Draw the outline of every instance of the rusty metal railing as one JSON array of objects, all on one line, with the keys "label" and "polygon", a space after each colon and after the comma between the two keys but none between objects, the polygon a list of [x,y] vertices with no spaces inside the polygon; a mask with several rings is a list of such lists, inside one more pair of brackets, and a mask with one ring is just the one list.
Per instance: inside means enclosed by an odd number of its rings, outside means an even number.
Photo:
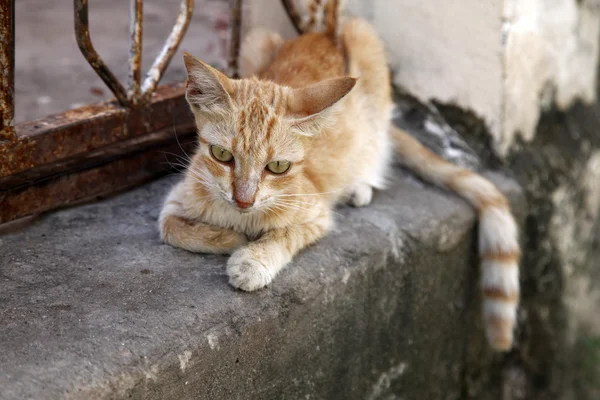
[{"label": "rusty metal railing", "polygon": [[228,58],[228,73],[230,77],[237,78],[239,77],[238,70],[238,59],[240,44],[240,32],[242,13],[242,0],[230,0],[231,15],[230,22],[230,40]]},{"label": "rusty metal railing", "polygon": [[[195,0],[182,0],[174,26],[161,51],[142,80],[141,65],[143,21],[143,0],[130,0],[129,70],[127,88],[118,80],[95,50],[90,37],[88,18],[88,0],[74,0],[74,20],[76,41],[85,59],[114,94],[116,100],[89,105],[33,121],[14,125],[14,56],[15,0],[0,0],[0,223],[124,189],[154,178],[166,172],[170,163],[192,148],[196,140],[194,122],[184,98],[184,83],[157,86],[184,36],[192,16]],[[230,0],[230,44],[227,58],[227,68],[230,76],[237,77],[242,11],[242,0]],[[290,17],[294,15],[293,1],[282,1]]]},{"label": "rusty metal railing", "polygon": [[147,102],[152,94],[176,51],[190,23],[194,5],[194,0],[182,0],[179,13],[172,31],[159,54],[147,74],[142,85],[140,81],[141,75],[142,37],[143,21],[143,0],[131,0],[130,46],[129,69],[129,87],[128,92],[105,64],[94,48],[90,37],[88,21],[88,0],[74,0],[74,16],[76,37],[79,48],[88,62],[113,93],[121,105],[128,106],[142,102]]},{"label": "rusty metal railing", "polygon": [[88,15],[88,0],[74,0],[74,7],[75,34],[77,43],[83,55],[98,75],[105,83],[113,93],[117,99],[122,105],[127,106],[128,102],[127,95],[123,87],[116,77],[110,70],[96,51],[91,41],[89,30]]},{"label": "rusty metal railing", "polygon": [[[113,192],[135,185],[165,173],[170,163],[191,147],[194,140],[195,128],[184,97],[184,87],[182,83],[157,87],[162,76],[182,40],[192,17],[194,0],[182,0],[174,26],[161,51],[142,81],[141,64],[143,17],[143,0],[131,0],[129,80],[126,90],[95,50],[90,36],[88,20],[88,0],[74,0],[74,20],[76,41],[85,59],[113,93],[116,100],[86,106],[37,120],[14,125],[14,24],[15,0],[0,0],[0,223],[86,199]],[[178,134],[183,150],[178,144],[174,132]]]},{"label": "rusty metal railing", "polygon": [[155,89],[163,73],[166,69],[177,49],[183,37],[191,19],[194,0],[183,0],[181,4],[180,11],[173,29],[166,42],[163,48],[148,72],[142,86],[142,93],[147,99]]},{"label": "rusty metal railing", "polygon": [[0,44],[0,142],[13,140],[15,139],[14,122],[14,51],[15,7],[14,1],[2,1],[0,4],[0,37],[3,38]]}]

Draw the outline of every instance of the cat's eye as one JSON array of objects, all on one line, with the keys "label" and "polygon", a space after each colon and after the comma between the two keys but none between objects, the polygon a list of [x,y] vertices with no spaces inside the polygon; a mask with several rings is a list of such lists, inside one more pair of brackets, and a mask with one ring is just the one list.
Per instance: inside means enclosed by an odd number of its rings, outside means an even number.
[{"label": "cat's eye", "polygon": [[286,161],[273,161],[273,162],[268,163],[266,168],[271,172],[275,174],[280,174],[284,173],[290,168],[291,164],[290,162]]},{"label": "cat's eye", "polygon": [[220,147],[215,145],[211,145],[210,148],[211,153],[216,160],[223,162],[229,162],[233,160],[233,156],[231,152]]}]

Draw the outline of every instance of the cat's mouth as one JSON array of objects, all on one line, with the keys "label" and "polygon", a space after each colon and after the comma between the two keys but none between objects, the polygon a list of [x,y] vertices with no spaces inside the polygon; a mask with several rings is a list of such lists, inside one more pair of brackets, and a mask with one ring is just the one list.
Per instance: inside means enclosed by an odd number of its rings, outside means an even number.
[{"label": "cat's mouth", "polygon": [[232,208],[239,213],[245,215],[250,214],[258,210],[257,204],[253,204],[248,206],[243,207],[237,204],[234,200],[228,199],[226,199],[226,201],[231,208]]},{"label": "cat's mouth", "polygon": [[239,213],[244,215],[249,214],[258,210],[257,204],[255,203],[247,205],[241,205],[236,202],[232,196],[228,195],[223,191],[221,191],[221,195],[222,199],[226,204]]},{"label": "cat's mouth", "polygon": [[234,202],[230,202],[231,207],[237,211],[240,214],[244,215],[257,214],[265,211],[269,207],[263,202],[256,202],[251,205],[247,206],[244,207],[239,205],[235,202],[233,201]]}]

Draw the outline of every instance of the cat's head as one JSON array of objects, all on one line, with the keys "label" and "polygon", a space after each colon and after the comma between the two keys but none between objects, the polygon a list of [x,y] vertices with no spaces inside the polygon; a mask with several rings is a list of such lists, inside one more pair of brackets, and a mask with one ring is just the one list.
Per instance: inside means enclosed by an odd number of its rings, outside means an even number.
[{"label": "cat's head", "polygon": [[[347,77],[332,79],[298,89],[294,89],[254,78],[238,80],[230,79],[223,74],[186,53],[184,57],[188,75],[186,86],[186,98],[195,116],[198,128],[200,147],[189,169],[213,199],[223,200],[241,212],[248,212],[278,208],[279,199],[298,193],[302,186],[303,163],[312,138],[319,133],[331,117],[332,106],[345,96],[355,84],[356,79]],[[329,169],[336,166],[323,166]]]}]

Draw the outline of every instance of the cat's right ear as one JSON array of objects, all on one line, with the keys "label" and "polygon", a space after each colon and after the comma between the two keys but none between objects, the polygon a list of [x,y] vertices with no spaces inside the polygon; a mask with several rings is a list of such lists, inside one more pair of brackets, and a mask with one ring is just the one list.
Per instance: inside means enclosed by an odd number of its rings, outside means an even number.
[{"label": "cat's right ear", "polygon": [[186,98],[191,107],[196,111],[206,113],[220,114],[230,111],[231,107],[231,99],[230,95],[233,89],[233,85],[230,79],[225,75],[219,71],[185,52],[184,55],[184,61],[187,71],[186,94]]}]

